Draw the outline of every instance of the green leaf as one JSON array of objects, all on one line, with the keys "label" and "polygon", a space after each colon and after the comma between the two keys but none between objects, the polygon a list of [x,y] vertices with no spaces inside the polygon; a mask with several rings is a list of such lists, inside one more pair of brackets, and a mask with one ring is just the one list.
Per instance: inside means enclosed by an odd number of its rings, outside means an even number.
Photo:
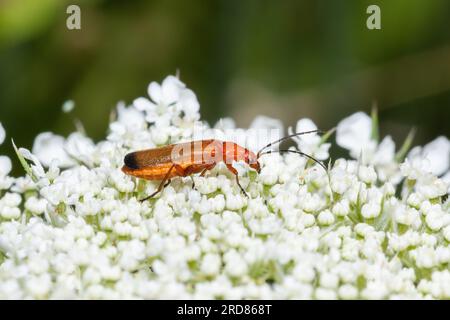
[{"label": "green leaf", "polygon": [[85,136],[86,136],[86,132],[84,127],[82,123],[79,119],[74,119],[74,124],[77,131],[78,132],[84,135]]},{"label": "green leaf", "polygon": [[326,132],[321,138],[319,145],[320,145],[326,142],[332,134],[336,131],[336,127],[335,127],[331,129]]},{"label": "green leaf", "polygon": [[31,167],[19,151],[16,146],[12,138],[12,144],[16,154],[21,164],[25,171],[30,177],[34,182],[37,182],[38,180],[33,173]]},{"label": "green leaf", "polygon": [[0,249],[0,266],[3,262],[4,261],[5,261],[7,257],[6,254],[7,253],[5,253],[1,250],[1,246]]},{"label": "green leaf", "polygon": [[248,172],[248,176],[252,182],[255,181],[258,175],[256,171],[254,170],[249,170]]},{"label": "green leaf", "polygon": [[379,123],[378,116],[377,105],[374,101],[372,108],[371,115],[372,123],[372,127],[371,138],[377,142],[379,142]]},{"label": "green leaf", "polygon": [[382,210],[381,214],[377,217],[375,219],[374,224],[373,224],[375,229],[378,231],[386,231],[389,225],[390,220],[390,216],[389,212],[390,211],[385,208],[384,207],[384,203],[385,199],[383,197],[382,202]]},{"label": "green leaf", "polygon": [[397,152],[395,156],[395,160],[398,162],[402,162],[406,156],[406,155],[410,148],[412,144],[415,134],[416,130],[413,127],[410,131],[403,144],[399,151]]},{"label": "green leaf", "polygon": [[364,289],[365,288],[367,284],[367,280],[366,279],[363,275],[359,275],[357,278],[356,283],[357,287],[360,291]]}]

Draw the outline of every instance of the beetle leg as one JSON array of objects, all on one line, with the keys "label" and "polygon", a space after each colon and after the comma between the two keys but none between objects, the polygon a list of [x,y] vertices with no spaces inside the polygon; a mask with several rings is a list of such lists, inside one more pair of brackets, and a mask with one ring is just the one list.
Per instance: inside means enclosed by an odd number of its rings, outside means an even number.
[{"label": "beetle leg", "polygon": [[249,195],[247,193],[240,184],[238,175],[236,173],[235,178],[236,176],[236,181],[239,187],[243,193],[248,199],[249,197]]},{"label": "beetle leg", "polygon": [[179,176],[184,177],[187,175],[186,172],[189,167],[188,166],[185,170],[181,165],[177,164],[173,164],[173,166],[175,170]]},{"label": "beetle leg", "polygon": [[[175,169],[177,172],[177,174],[183,177],[189,176],[191,172],[194,167],[193,166],[189,166],[184,169],[183,167],[177,164],[174,164]],[[192,185],[192,189],[196,188],[195,187],[195,183],[193,178],[191,175]]]},{"label": "beetle leg", "polygon": [[245,196],[249,198],[248,194],[246,192],[240,184],[237,170],[230,165],[228,164],[226,164],[227,167],[229,171],[233,173],[235,175],[236,181],[239,187]]},{"label": "beetle leg", "polygon": [[171,180],[172,179],[168,179],[165,185],[164,184],[164,188],[168,186],[170,184]]},{"label": "beetle leg", "polygon": [[184,173],[183,174],[184,177],[191,175],[198,172],[200,168],[204,166],[202,165],[190,165],[183,169]]},{"label": "beetle leg", "polygon": [[[200,174],[200,177],[203,177],[208,170],[210,170],[215,167],[215,164],[210,164],[212,165],[209,165],[205,168],[204,168]],[[192,181],[192,189],[195,189],[195,182],[193,176],[190,176]],[[190,171],[189,169],[193,167],[191,166],[192,167],[187,167],[185,171],[186,172],[190,173]]]},{"label": "beetle leg", "polygon": [[209,165],[204,169],[203,170],[200,175],[202,178],[206,173],[207,171],[212,170],[215,166],[216,164],[214,163]]},{"label": "beetle leg", "polygon": [[146,201],[147,200],[153,197],[164,189],[171,181],[169,178],[169,176],[172,170],[175,166],[176,165],[172,165],[166,174],[164,178],[161,182],[156,191],[147,197],[145,198],[140,200],[140,202]]}]

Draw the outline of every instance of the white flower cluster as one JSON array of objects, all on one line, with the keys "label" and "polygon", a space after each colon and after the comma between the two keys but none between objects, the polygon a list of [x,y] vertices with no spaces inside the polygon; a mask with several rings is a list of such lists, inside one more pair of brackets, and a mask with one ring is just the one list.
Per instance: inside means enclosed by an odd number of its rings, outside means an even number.
[{"label": "white flower cluster", "polygon": [[[195,122],[200,119],[198,98],[178,78],[169,75],[161,84],[151,83],[148,90],[150,99],[138,97],[131,106],[118,105],[116,119],[110,125],[106,140],[96,143],[78,131],[65,138],[48,132],[37,136],[32,151],[18,149],[18,156],[29,174],[18,178],[10,177],[11,161],[8,157],[0,156],[0,299],[132,299],[137,298],[272,299],[353,299],[450,298],[450,203],[448,199],[450,143],[446,137],[440,137],[423,148],[415,148],[405,157],[396,152],[393,140],[388,136],[379,143],[373,134],[376,123],[365,113],[357,113],[342,121],[337,128],[337,144],[349,150],[353,159],[336,159],[327,172],[317,164],[296,154],[269,154],[260,158],[262,169],[259,175],[250,170],[244,171],[239,180],[250,196],[245,197],[226,168],[220,164],[204,177],[194,177],[195,189],[190,178],[177,178],[156,198],[143,202],[138,201],[155,190],[157,183],[135,179],[120,172],[124,155],[130,151],[192,139]],[[299,149],[322,160],[328,159],[330,144],[316,134],[296,139]],[[203,122],[204,131],[230,129],[246,134],[245,130],[235,128],[233,120],[225,119],[212,128]],[[280,123],[274,119],[258,118],[255,126],[272,128]],[[316,128],[310,119],[298,121],[297,132]],[[0,124],[0,143],[4,142],[5,132]]]}]

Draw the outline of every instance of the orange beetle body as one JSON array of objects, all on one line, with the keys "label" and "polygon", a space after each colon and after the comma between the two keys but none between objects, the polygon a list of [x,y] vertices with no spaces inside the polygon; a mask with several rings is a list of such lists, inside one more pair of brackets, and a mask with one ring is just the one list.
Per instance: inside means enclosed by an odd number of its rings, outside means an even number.
[{"label": "orange beetle body", "polygon": [[147,180],[160,180],[162,181],[157,191],[148,198],[152,197],[163,189],[165,182],[175,177],[183,177],[198,173],[202,176],[220,162],[224,162],[229,170],[236,176],[236,180],[242,191],[246,194],[240,185],[237,170],[231,166],[233,161],[243,161],[259,173],[260,171],[260,165],[255,154],[251,151],[232,142],[226,142],[211,139],[168,145],[163,147],[139,151],[127,154],[124,160],[124,165],[121,170],[126,174]]}]

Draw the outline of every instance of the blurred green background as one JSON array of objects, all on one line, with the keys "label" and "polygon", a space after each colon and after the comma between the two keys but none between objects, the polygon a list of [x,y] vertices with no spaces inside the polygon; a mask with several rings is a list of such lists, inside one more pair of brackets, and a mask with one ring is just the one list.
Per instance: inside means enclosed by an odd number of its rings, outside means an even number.
[{"label": "blurred green background", "polygon": [[[74,1],[52,0],[0,0],[0,120],[6,129],[9,138],[13,137],[18,145],[31,148],[34,136],[43,131],[52,131],[65,135],[73,131],[75,117],[83,123],[88,135],[98,140],[105,136],[110,112],[120,100],[130,104],[135,97],[146,95],[147,84],[179,71],[183,81],[196,92],[200,102],[202,117],[211,123],[224,116],[235,117],[239,126],[248,126],[255,116],[262,114],[282,119],[286,125],[294,125],[300,117],[310,117],[323,129],[331,128],[344,117],[358,110],[370,111],[373,100],[378,104],[382,135],[391,133],[399,145],[411,127],[418,128],[415,143],[426,143],[441,134],[449,136],[450,104],[450,0],[407,0],[363,1],[296,0],[270,1],[264,0],[118,1],[108,0]],[[382,30],[366,29],[366,7],[375,3],[381,7]],[[67,30],[66,25],[68,4],[78,4],[81,9],[81,30]],[[76,107],[71,114],[61,113],[61,105],[68,99],[74,100]],[[10,142],[0,147],[0,154],[13,154]]]}]

